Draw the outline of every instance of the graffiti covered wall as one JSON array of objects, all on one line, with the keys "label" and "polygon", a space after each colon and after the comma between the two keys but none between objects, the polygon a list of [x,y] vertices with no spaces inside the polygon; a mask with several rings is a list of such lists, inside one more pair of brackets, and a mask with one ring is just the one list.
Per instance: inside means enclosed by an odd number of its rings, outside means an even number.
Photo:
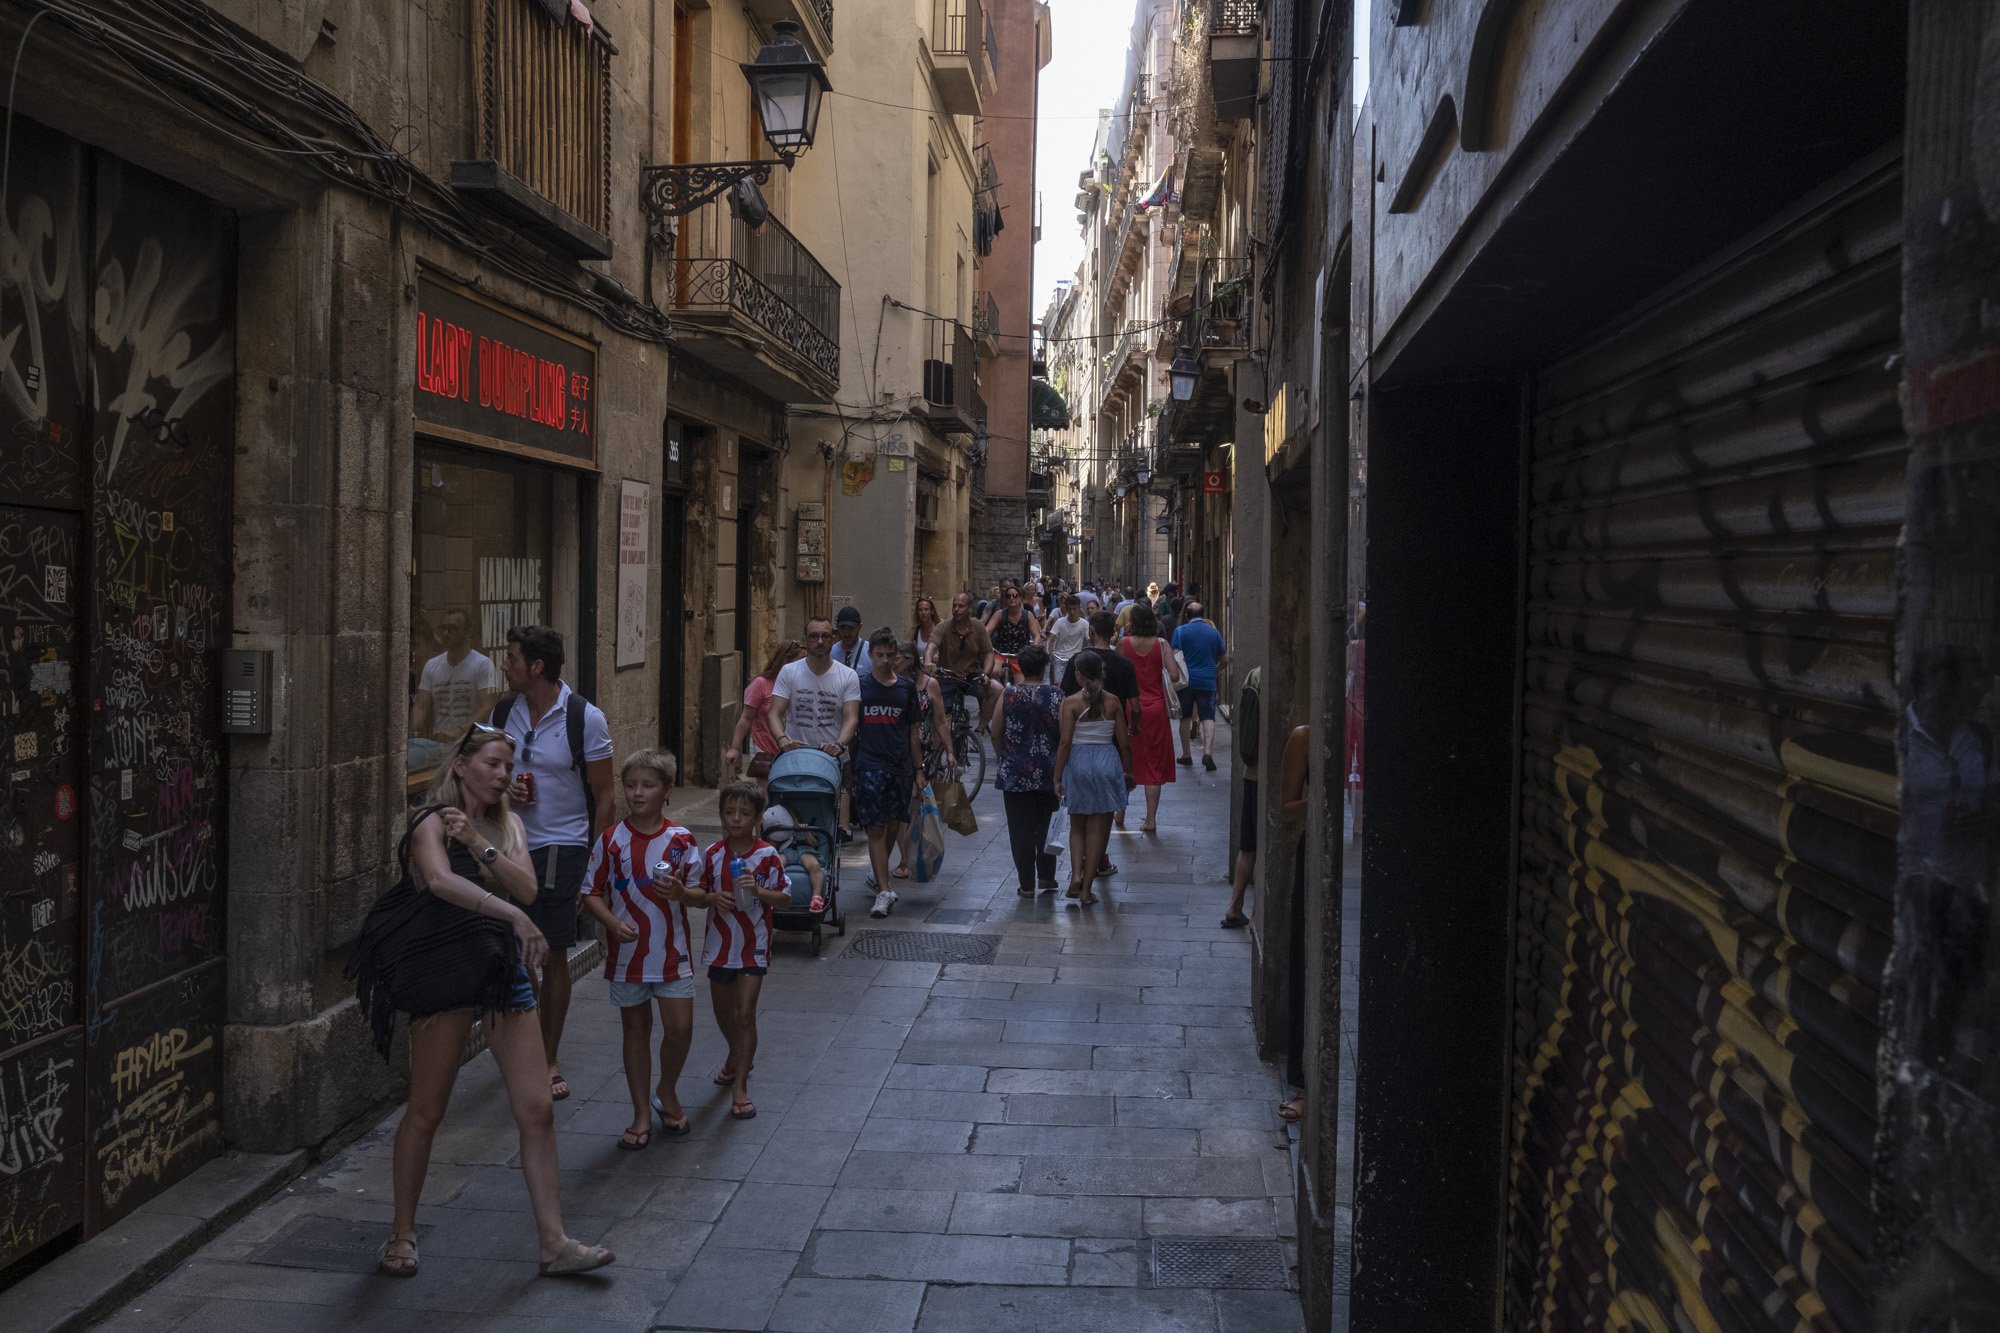
[{"label": "graffiti covered wall", "polygon": [[0,657],[10,797],[0,817],[0,952],[8,961],[0,1008],[0,1169],[15,1186],[0,1193],[0,1264],[26,1253],[79,1223],[94,1229],[147,1199],[220,1147],[219,1089],[223,975],[223,770],[217,677],[231,569],[230,469],[234,432],[233,238],[229,215],[186,191],[17,118],[0,251],[0,442]]}]

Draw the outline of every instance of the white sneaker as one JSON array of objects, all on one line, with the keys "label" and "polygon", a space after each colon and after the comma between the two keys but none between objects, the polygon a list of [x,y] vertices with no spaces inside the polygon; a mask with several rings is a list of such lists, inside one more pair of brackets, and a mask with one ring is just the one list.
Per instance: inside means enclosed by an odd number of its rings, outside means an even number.
[{"label": "white sneaker", "polygon": [[883,890],[877,893],[870,911],[870,916],[874,918],[884,918],[890,914],[898,898],[897,892],[890,890]]}]

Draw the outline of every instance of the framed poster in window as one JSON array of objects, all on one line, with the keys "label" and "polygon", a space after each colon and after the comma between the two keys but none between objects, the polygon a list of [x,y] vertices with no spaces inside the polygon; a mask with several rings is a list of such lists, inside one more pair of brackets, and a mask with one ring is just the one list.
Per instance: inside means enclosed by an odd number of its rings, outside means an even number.
[{"label": "framed poster in window", "polygon": [[650,566],[650,483],[626,479],[621,484],[619,519],[619,547],[617,580],[615,670],[644,666],[646,658],[646,645],[649,626],[648,573]]}]

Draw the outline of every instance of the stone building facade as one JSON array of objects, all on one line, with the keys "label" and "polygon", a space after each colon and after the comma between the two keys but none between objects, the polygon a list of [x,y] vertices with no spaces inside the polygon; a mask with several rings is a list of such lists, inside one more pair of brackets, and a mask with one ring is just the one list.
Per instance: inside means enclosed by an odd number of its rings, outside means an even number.
[{"label": "stone building facade", "polygon": [[[915,588],[965,579],[975,387],[928,308],[970,336],[974,174],[970,125],[991,80],[954,0],[755,0],[748,7],[532,0],[78,1],[0,13],[0,41],[22,52],[0,224],[0,411],[15,448],[0,460],[0,645],[12,801],[0,818],[7,998],[0,1020],[0,1114],[25,1151],[0,1204],[0,1267],[115,1221],[228,1145],[267,1151],[317,1145],[394,1092],[397,1074],[374,1054],[343,969],[365,911],[392,879],[405,812],[462,730],[501,690],[493,665],[512,625],[546,622],[567,637],[566,679],[607,713],[617,753],[664,743],[693,780],[715,780],[744,680],[805,616],[849,597],[899,624]],[[650,166],[769,157],[740,71],[785,19],[839,87],[869,95],[826,99],[816,144],[792,171],[667,224],[645,205]],[[876,533],[901,535],[902,571],[877,587]]]}]

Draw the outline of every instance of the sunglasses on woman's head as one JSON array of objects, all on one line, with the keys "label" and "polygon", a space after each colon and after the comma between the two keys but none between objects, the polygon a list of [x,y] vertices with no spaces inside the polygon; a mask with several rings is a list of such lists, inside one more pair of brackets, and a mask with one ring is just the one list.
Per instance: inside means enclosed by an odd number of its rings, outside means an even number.
[{"label": "sunglasses on woman's head", "polygon": [[473,722],[470,726],[462,748],[468,752],[495,740],[505,740],[511,745],[518,745],[516,738],[504,730],[485,723]]}]

